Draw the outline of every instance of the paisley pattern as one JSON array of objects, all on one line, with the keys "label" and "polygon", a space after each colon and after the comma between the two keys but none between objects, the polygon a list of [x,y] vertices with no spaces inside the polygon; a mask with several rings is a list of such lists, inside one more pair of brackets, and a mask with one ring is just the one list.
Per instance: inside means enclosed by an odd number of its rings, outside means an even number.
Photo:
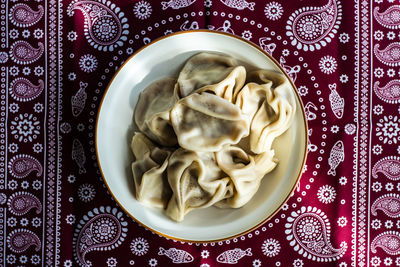
[{"label": "paisley pattern", "polygon": [[328,219],[324,212],[317,208],[308,206],[309,207],[303,207],[296,212],[292,212],[291,215],[287,219],[286,228],[285,232],[290,245],[301,255],[306,258],[311,259],[314,261],[323,262],[333,261],[337,260],[343,256],[347,249],[347,244],[344,240],[340,245],[340,249],[336,249],[332,246],[330,241],[331,227]]},{"label": "paisley pattern", "polygon": [[39,161],[33,157],[29,155],[24,154],[20,154],[15,156],[10,160],[8,165],[11,175],[17,178],[23,178],[29,175],[32,171],[37,171],[36,176],[38,177],[42,175],[43,168]]},{"label": "paisley pattern", "polygon": [[340,1],[330,0],[324,7],[304,7],[294,12],[288,19],[286,29],[287,30],[286,35],[291,39],[291,44],[297,47],[297,49],[302,49],[305,51],[311,51],[318,50],[325,46],[332,41],[332,39],[337,32],[342,18],[342,11]]},{"label": "paisley pattern", "polygon": [[18,3],[11,8],[9,14],[10,20],[15,26],[22,27],[29,27],[35,24],[40,21],[40,20],[43,16],[44,12],[43,6],[39,5],[37,11],[32,10],[28,5],[22,3]]},{"label": "paisley pattern", "polygon": [[393,218],[397,218],[400,217],[400,195],[398,194],[390,193],[382,196],[375,200],[371,207],[371,213],[375,216],[377,216],[377,210],[381,210],[388,216]]},{"label": "paisley pattern", "polygon": [[[376,42],[382,50],[393,42],[399,42],[398,11],[400,2],[392,0],[335,1],[223,0],[124,0],[77,0],[68,8],[72,1],[42,0],[0,0],[0,221],[0,266],[109,266],[174,266],[186,262],[188,266],[332,266],[392,266],[400,264],[400,255],[391,256],[380,247],[371,253],[371,243],[377,235],[390,230],[400,232],[400,219],[397,215],[397,197],[400,193],[400,179],[393,181],[386,177],[382,168],[376,168],[376,178],[372,178],[372,168],[378,160],[391,155],[400,156],[400,132],[398,84],[400,67],[389,67],[378,60],[372,51]],[[96,158],[95,135],[96,114],[107,85],[118,68],[143,45],[179,30],[181,25],[183,30],[207,27],[247,38],[275,57],[295,81],[309,120],[309,159],[304,167],[302,180],[288,201],[271,220],[250,232],[232,239],[205,245],[175,242],[151,233],[124,215],[129,241],[110,251],[101,250],[108,240],[99,239],[100,232],[113,234],[119,219],[112,211],[96,214],[91,210],[100,206],[118,207],[101,180]],[[330,247],[318,235],[310,238],[316,242],[302,243],[294,238],[286,240],[285,230],[293,229],[301,241],[304,218],[299,220],[298,229],[285,227],[288,217],[299,218],[301,207],[310,205],[323,210],[331,222]],[[15,178],[9,164],[13,157],[22,154],[33,156],[41,163],[30,170],[25,161],[19,163],[30,172],[24,179]],[[7,238],[14,229],[31,230],[41,241],[40,251],[33,244],[22,252],[9,250],[10,240],[16,240],[14,247],[20,248],[29,243],[29,235],[22,234]],[[43,54],[29,65],[24,55],[26,46],[20,46],[21,51],[9,50],[20,40],[39,50],[39,42],[44,44]],[[349,247],[337,262],[316,262],[324,255],[337,255],[343,240]],[[100,231],[95,232],[95,221],[88,223],[96,216],[106,222]],[[330,99],[328,84],[337,83],[337,94]],[[387,172],[397,179],[396,164],[388,164]],[[23,130],[31,124],[38,128],[36,137]],[[336,15],[323,10],[326,4],[338,7]],[[390,144],[379,139],[376,133],[394,141]],[[93,192],[79,192],[87,185],[93,186]],[[24,134],[30,135],[32,140],[19,139]],[[36,178],[40,166],[44,173]],[[310,225],[317,219],[310,215]],[[321,213],[309,211],[323,219]],[[396,239],[386,243],[396,245]],[[6,127],[13,126],[16,134]],[[75,245],[71,240],[76,232]],[[80,87],[80,81],[89,83]],[[309,32],[303,34],[301,26]],[[342,19],[338,13],[345,12]],[[84,258],[81,263],[77,255]],[[162,11],[163,3],[168,6]]]},{"label": "paisley pattern", "polygon": [[16,100],[21,102],[25,102],[30,101],[38,97],[42,92],[44,88],[44,84],[43,80],[39,79],[38,84],[39,85],[35,85],[31,83],[28,79],[24,78],[17,78],[10,84],[9,91],[11,96]]},{"label": "paisley pattern", "polygon": [[392,67],[400,65],[400,42],[395,42],[390,44],[385,48],[383,50],[379,50],[379,44],[375,44],[374,49],[374,53],[378,60],[382,62],[382,63]]},{"label": "paisley pattern", "polygon": [[100,251],[111,250],[119,246],[125,239],[128,228],[123,213],[118,211],[117,208],[105,207],[101,206],[90,211],[79,222],[75,230],[74,237],[74,253],[76,261],[82,266],[86,266],[87,263],[85,259],[86,254],[92,251]]},{"label": "paisley pattern", "polygon": [[379,11],[379,7],[375,7],[374,11],[373,12],[375,18],[378,23],[387,28],[392,29],[399,29],[400,27],[400,6],[398,5],[392,5],[385,11],[381,13]]},{"label": "paisley pattern", "polygon": [[371,246],[371,252],[376,253],[377,253],[377,249],[378,247],[385,251],[387,253],[391,255],[396,255],[400,254],[400,234],[399,232],[391,231],[387,231],[380,234],[372,241]]},{"label": "paisley pattern", "polygon": [[38,48],[35,48],[31,46],[28,42],[20,40],[21,41],[16,41],[11,47],[10,52],[10,56],[13,61],[19,64],[25,65],[30,64],[38,60],[42,55],[44,51],[44,48],[43,43],[39,42],[38,44]]},{"label": "paisley pattern", "polygon": [[15,192],[8,200],[8,207],[10,212],[15,215],[20,216],[28,213],[31,209],[35,208],[37,214],[40,214],[42,210],[42,205],[40,201],[37,197],[32,194],[28,192]]},{"label": "paisley pattern", "polygon": [[375,164],[372,170],[372,175],[374,178],[378,178],[378,174],[379,172],[384,174],[385,176],[391,180],[396,181],[400,179],[400,157],[394,156],[389,156],[384,158],[383,158],[377,162]]},{"label": "paisley pattern", "polygon": [[389,82],[384,86],[379,88],[380,81],[376,81],[373,88],[376,95],[383,101],[387,103],[393,104],[397,104],[400,103],[400,80],[393,80]]},{"label": "paisley pattern", "polygon": [[115,48],[123,45],[124,41],[126,41],[129,33],[129,26],[127,18],[120,8],[110,1],[102,0],[95,1],[89,0],[84,1],[73,1],[68,7],[67,12],[69,16],[73,16],[75,9],[80,10],[83,14],[85,18],[85,23],[84,28],[85,36],[91,46],[101,51],[114,51]]},{"label": "paisley pattern", "polygon": [[10,250],[16,253],[21,253],[27,250],[29,247],[34,246],[36,251],[39,251],[41,247],[41,243],[40,240],[37,235],[33,232],[29,230],[25,229],[17,229],[13,231],[8,235],[7,240],[8,246]]}]

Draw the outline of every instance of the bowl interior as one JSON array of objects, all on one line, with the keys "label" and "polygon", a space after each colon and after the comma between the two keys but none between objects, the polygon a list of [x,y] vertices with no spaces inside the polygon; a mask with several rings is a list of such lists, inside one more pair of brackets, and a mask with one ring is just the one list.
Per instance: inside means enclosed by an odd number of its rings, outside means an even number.
[{"label": "bowl interior", "polygon": [[273,146],[279,163],[275,170],[266,175],[255,197],[243,207],[238,209],[220,209],[213,207],[190,212],[181,223],[176,223],[165,216],[161,210],[145,207],[134,198],[133,180],[130,166],[133,159],[130,149],[130,142],[134,132],[133,113],[139,94],[144,88],[155,80],[167,76],[176,77],[186,60],[193,55],[202,51],[212,51],[224,53],[263,69],[281,70],[275,62],[256,47],[236,37],[220,33],[205,31],[194,31],[173,35],[159,40],[144,48],[128,60],[113,79],[103,99],[98,116],[96,132],[96,147],[99,163],[105,182],[116,200],[125,211],[136,220],[148,228],[164,236],[175,239],[197,242],[209,242],[233,237],[248,231],[263,222],[277,211],[292,192],[301,173],[306,154],[307,139],[306,132],[307,128],[301,101],[293,89],[296,95],[297,109],[294,122],[291,128],[274,142]]}]

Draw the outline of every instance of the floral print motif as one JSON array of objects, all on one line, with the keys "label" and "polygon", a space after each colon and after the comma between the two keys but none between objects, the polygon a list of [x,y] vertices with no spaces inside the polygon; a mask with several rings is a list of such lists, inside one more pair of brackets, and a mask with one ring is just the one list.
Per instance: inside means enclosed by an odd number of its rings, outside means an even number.
[{"label": "floral print motif", "polygon": [[152,8],[150,4],[148,2],[144,1],[138,1],[134,6],[133,11],[135,15],[138,19],[143,20],[148,19],[152,13]]},{"label": "floral print motif", "polygon": [[283,9],[281,4],[277,2],[270,2],[266,4],[264,11],[265,15],[269,20],[273,20],[273,21],[277,20],[281,18],[283,13]]},{"label": "floral print motif", "polygon": [[12,121],[10,126],[11,132],[16,140],[25,142],[31,142],[35,139],[37,138],[38,134],[40,134],[40,123],[37,118],[31,114],[25,113],[26,114],[21,114]]},{"label": "floral print motif", "polygon": [[388,115],[390,116],[385,116],[381,119],[380,119],[376,125],[376,136],[377,134],[379,140],[383,142],[385,144],[396,144],[400,139],[400,122],[398,117],[396,116]]},{"label": "floral print motif", "polygon": [[265,240],[262,245],[262,250],[264,254],[265,255],[269,257],[273,257],[279,254],[279,253],[281,249],[280,243],[275,239],[270,238],[270,239]]}]

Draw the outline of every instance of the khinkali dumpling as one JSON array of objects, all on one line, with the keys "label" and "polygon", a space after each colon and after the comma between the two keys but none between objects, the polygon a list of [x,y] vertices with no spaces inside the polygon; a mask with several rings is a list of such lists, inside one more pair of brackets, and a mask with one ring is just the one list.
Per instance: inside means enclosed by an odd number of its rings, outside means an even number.
[{"label": "khinkali dumpling", "polygon": [[177,81],[178,89],[180,97],[184,97],[190,94],[195,90],[207,85],[210,85],[218,83],[224,79],[229,75],[233,69],[233,67],[238,66],[237,60],[231,57],[225,55],[214,53],[203,52],[195,55],[188,60],[185,64],[180,73]]},{"label": "khinkali dumpling", "polygon": [[290,84],[285,76],[270,70],[258,70],[247,74],[245,67],[239,65],[235,59],[225,55],[214,53],[199,53],[188,60],[181,71],[177,80],[170,78],[164,78],[148,86],[140,95],[135,111],[135,121],[142,133],[135,134],[130,147],[135,157],[132,168],[137,200],[147,205],[164,208],[167,216],[176,221],[182,221],[185,215],[193,209],[204,208],[214,205],[220,208],[239,208],[246,204],[256,194],[263,178],[276,167],[278,160],[274,158],[273,141],[289,128],[294,118],[296,103]]},{"label": "khinkali dumpling", "polygon": [[194,209],[208,207],[225,198],[231,197],[233,193],[233,189],[231,179],[224,174],[216,164],[214,153],[189,151],[181,148],[179,148],[170,155],[167,171],[168,175],[168,181],[173,193],[166,210],[166,214],[172,219],[176,221],[182,221],[185,214]]},{"label": "khinkali dumpling", "polygon": [[274,155],[273,151],[257,155],[251,155],[247,153],[239,147],[235,146],[227,146],[215,153],[217,164],[228,176],[232,180],[234,187],[234,192],[232,197],[224,199],[214,205],[221,208],[238,208],[243,206],[252,198],[259,188],[262,178],[276,166],[276,162],[273,160]]},{"label": "khinkali dumpling", "polygon": [[249,82],[238,94],[236,100],[236,104],[240,107],[244,114],[249,116],[253,115],[250,128],[250,148],[253,153],[261,153],[271,149],[272,142],[289,128],[293,120],[295,112],[295,100],[289,83],[286,78],[282,75],[273,71],[265,70],[258,70],[249,74],[247,81]]},{"label": "khinkali dumpling", "polygon": [[194,93],[179,100],[171,111],[171,121],[180,146],[188,150],[201,151],[217,151],[227,144],[237,144],[243,136],[247,136],[249,132],[249,127],[248,122],[245,117],[237,106],[215,95],[204,92],[200,94]]},{"label": "khinkali dumpling", "polygon": [[163,78],[151,84],[140,94],[135,111],[135,121],[139,129],[148,137],[152,140],[164,146],[174,146],[177,142],[176,136],[170,122],[170,111],[178,99],[176,92],[174,89],[176,80],[171,78]]},{"label": "khinkali dumpling", "polygon": [[171,153],[170,151],[159,148],[142,133],[136,133],[132,139],[131,146],[132,151],[135,157],[135,160],[132,164],[132,168],[137,200],[149,206],[165,208],[169,199],[170,199],[172,193],[168,183],[166,169],[168,165],[168,160]]}]

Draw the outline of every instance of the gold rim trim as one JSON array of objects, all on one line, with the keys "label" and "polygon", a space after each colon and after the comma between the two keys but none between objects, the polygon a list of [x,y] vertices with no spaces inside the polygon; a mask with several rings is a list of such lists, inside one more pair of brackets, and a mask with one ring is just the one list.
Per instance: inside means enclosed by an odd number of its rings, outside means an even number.
[{"label": "gold rim trim", "polygon": [[[190,243],[214,243],[229,240],[246,234],[254,230],[264,224],[277,214],[285,203],[286,203],[297,186],[302,175],[307,156],[308,148],[308,124],[306,119],[304,105],[296,87],[286,72],[278,62],[270,55],[258,46],[252,42],[232,34],[222,32],[203,29],[192,30],[176,32],[169,35],[160,37],[139,49],[127,59],[114,75],[108,85],[104,93],[98,109],[96,121],[95,142],[96,156],[101,175],[109,191],[114,199],[122,210],[143,227],[165,238]],[[224,238],[213,240],[191,240],[174,237],[160,232],[148,226],[137,219],[129,212],[125,208],[118,200],[110,189],[103,173],[99,159],[97,138],[98,134],[98,125],[101,108],[110,87],[114,80],[125,65],[139,53],[146,48],[157,42],[173,36],[189,33],[197,33],[195,32],[209,33],[223,35],[233,38],[246,43],[255,48],[271,60],[280,70],[286,77],[294,89],[297,99],[300,103],[305,129],[305,147],[302,164],[297,177],[296,182],[285,199],[274,212],[270,214],[267,218],[249,229],[237,234]]]}]

